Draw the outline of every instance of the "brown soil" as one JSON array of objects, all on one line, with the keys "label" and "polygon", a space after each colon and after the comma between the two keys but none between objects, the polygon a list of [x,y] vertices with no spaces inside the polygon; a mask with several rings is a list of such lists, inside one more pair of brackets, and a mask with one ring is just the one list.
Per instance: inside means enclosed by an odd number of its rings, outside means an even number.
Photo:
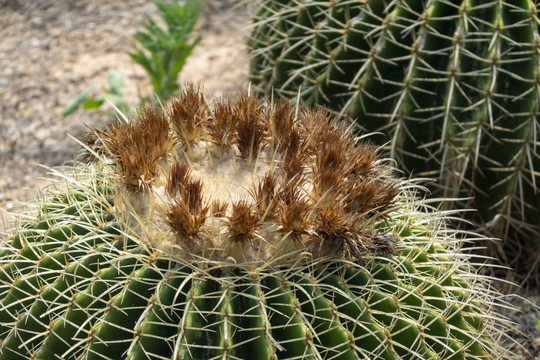
[{"label": "brown soil", "polygon": [[[79,147],[67,134],[77,137],[85,132],[85,125],[96,127],[108,122],[110,118],[97,112],[80,111],[65,120],[62,116],[63,108],[91,84],[97,82],[106,83],[108,69],[114,68],[122,74],[128,91],[127,98],[134,107],[138,101],[138,91],[149,96],[152,90],[143,69],[133,62],[125,52],[130,49],[133,36],[146,16],[156,12],[150,0],[42,0],[38,1],[16,0],[0,0],[0,232],[13,218],[7,214],[19,210],[18,202],[31,199],[32,192],[48,183],[46,171],[40,164],[50,167],[59,166],[73,159]],[[247,88],[248,62],[245,47],[246,32],[242,31],[248,23],[247,11],[242,7],[233,5],[239,0],[207,0],[197,29],[204,37],[189,58],[180,75],[179,82],[191,81],[203,83],[205,90],[218,95]],[[516,359],[528,359],[527,350],[532,354],[540,355],[540,335],[535,322],[540,315],[535,305],[540,299],[538,288],[528,293],[515,290],[520,295],[509,295],[506,300],[521,310],[504,310],[506,314],[518,324],[516,332],[508,335],[520,342],[524,349]]]}]

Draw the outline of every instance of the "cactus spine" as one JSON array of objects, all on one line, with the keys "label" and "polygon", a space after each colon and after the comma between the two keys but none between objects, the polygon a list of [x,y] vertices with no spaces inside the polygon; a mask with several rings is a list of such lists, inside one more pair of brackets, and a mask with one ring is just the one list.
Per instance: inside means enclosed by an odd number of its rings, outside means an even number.
[{"label": "cactus spine", "polygon": [[540,38],[538,34],[538,5],[532,1],[386,1],[274,1],[260,0],[255,18],[256,23],[250,41],[252,51],[251,78],[259,92],[290,96],[300,91],[305,103],[327,106],[354,120],[363,128],[371,132],[380,131],[386,136],[379,138],[381,143],[390,142],[391,155],[402,169],[419,176],[430,176],[438,179],[437,192],[442,197],[474,197],[466,204],[480,211],[471,215],[492,235],[502,238],[503,261],[516,267],[517,273],[539,274],[540,266],[539,215],[540,193],[537,185],[540,162],[537,147],[538,126]]},{"label": "cactus spine", "polygon": [[136,119],[97,131],[87,139],[87,148],[97,162],[75,166],[65,185],[53,190],[38,207],[38,214],[13,230],[0,249],[0,359],[250,359],[406,359],[503,359],[508,353],[500,344],[508,325],[493,310],[497,298],[484,277],[475,273],[470,259],[460,253],[464,235],[445,227],[446,214],[434,211],[413,196],[417,185],[395,179],[389,166],[378,158],[371,144],[357,144],[350,130],[330,121],[326,113],[292,108],[288,103],[266,104],[244,95],[234,100],[219,100],[210,105],[194,87],[187,87],[181,97],[166,104],[165,110],[144,108]]}]

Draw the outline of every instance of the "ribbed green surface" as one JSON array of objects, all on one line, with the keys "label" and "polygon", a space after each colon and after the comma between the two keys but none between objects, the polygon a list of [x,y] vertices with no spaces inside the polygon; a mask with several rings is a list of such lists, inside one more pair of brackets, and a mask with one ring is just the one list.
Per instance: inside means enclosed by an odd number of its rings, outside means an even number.
[{"label": "ribbed green surface", "polygon": [[[78,181],[64,194],[56,195],[43,205],[35,220],[29,220],[2,245],[0,275],[0,359],[296,359],[503,359],[497,336],[502,324],[490,309],[490,290],[484,287],[482,278],[469,272],[466,260],[454,250],[453,242],[460,243],[454,232],[435,232],[429,229],[427,214],[422,220],[426,225],[414,226],[414,215],[395,215],[391,223],[381,223],[384,230],[399,234],[400,252],[394,256],[382,255],[356,261],[321,259],[302,265],[255,268],[232,264],[190,263],[169,260],[146,249],[139,238],[125,234],[114,217],[113,198],[118,195],[107,187],[98,174],[88,186]],[[469,283],[468,278],[475,279],[476,284]],[[433,225],[441,223],[433,217]]]},{"label": "ribbed green surface", "polygon": [[384,134],[376,139],[382,144],[390,142],[391,153],[401,168],[417,176],[427,175],[437,178],[437,195],[448,197],[474,197],[468,204],[480,212],[469,214],[492,234],[503,238],[503,261],[517,267],[517,273],[538,273],[540,250],[538,173],[540,168],[540,157],[537,149],[539,89],[539,65],[538,4],[532,1],[476,1],[472,0],[336,1],[297,0],[285,1],[260,0],[250,41],[252,57],[251,80],[260,92],[295,97],[299,92],[306,103],[328,106],[351,118],[370,132],[380,131]]}]

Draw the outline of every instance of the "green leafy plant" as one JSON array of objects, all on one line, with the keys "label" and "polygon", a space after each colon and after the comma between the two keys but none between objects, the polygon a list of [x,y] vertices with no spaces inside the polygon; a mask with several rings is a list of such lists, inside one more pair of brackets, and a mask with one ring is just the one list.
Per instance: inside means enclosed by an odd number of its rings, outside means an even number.
[{"label": "green leafy plant", "polygon": [[[170,4],[158,1],[153,1],[158,10],[158,14],[166,27],[161,27],[156,21],[149,18],[144,31],[138,32],[134,37],[134,51],[128,53],[131,58],[145,69],[152,83],[155,95],[159,98],[165,98],[179,88],[177,78],[187,58],[201,39],[201,35],[194,36],[193,29],[197,21],[200,8],[204,1],[186,1],[182,4],[175,0]],[[103,92],[96,95],[90,96],[101,84],[97,83],[90,86],[64,109],[64,117],[69,116],[81,107],[87,110],[100,108],[107,99],[113,103],[123,114],[131,113],[133,109],[125,100],[123,96],[126,92],[123,85],[122,75],[113,69],[109,69],[109,88],[101,87]],[[149,101],[150,97],[140,95],[140,106]]]},{"label": "green leafy plant", "polygon": [[418,185],[395,177],[387,162],[379,159],[372,144],[358,143],[348,127],[331,121],[327,113],[295,108],[286,101],[269,105],[246,95],[209,103],[197,89],[189,87],[162,109],[142,108],[134,121],[118,122],[96,132],[85,148],[95,157],[92,164],[76,164],[70,174],[60,173],[64,182],[49,190],[30,216],[0,244],[0,359],[254,359],[430,359],[473,360],[504,359],[511,354],[500,345],[509,325],[494,310],[499,298],[486,277],[476,273],[474,259],[459,252],[465,241],[474,242],[474,234],[464,234],[447,227],[448,213],[436,211],[414,196]]},{"label": "green leafy plant", "polygon": [[159,98],[163,98],[178,89],[178,74],[189,55],[201,39],[200,35],[196,37],[193,34],[193,29],[197,21],[199,10],[204,1],[186,1],[182,4],[175,0],[170,4],[154,1],[158,9],[158,13],[165,25],[164,29],[150,17],[144,31],[139,32],[133,37],[136,41],[133,51],[128,53],[133,60],[144,68],[150,77],[155,93]]},{"label": "green leafy plant", "polygon": [[[108,74],[108,88],[99,83],[95,83],[90,86],[69,104],[64,110],[63,116],[65,117],[69,116],[81,107],[86,110],[99,109],[107,99],[120,111],[125,114],[130,113],[132,109],[123,97],[127,91],[124,87],[122,75],[114,69],[109,69]],[[91,96],[99,86],[103,92],[95,95]]]},{"label": "green leafy plant", "polygon": [[459,204],[479,211],[463,213],[467,218],[475,221],[483,232],[502,238],[501,242],[487,244],[490,253],[516,269],[515,274],[535,282],[540,278],[540,191],[539,187],[540,155],[537,138],[540,134],[538,121],[540,48],[538,2],[524,1],[358,1],[339,0],[335,1],[259,0],[250,42],[252,84],[262,93],[293,97],[298,91],[306,104],[327,106],[355,121],[363,129],[384,134],[377,139],[388,146],[389,153],[402,169],[417,176],[427,176],[438,179],[431,189],[436,196],[467,199]]}]

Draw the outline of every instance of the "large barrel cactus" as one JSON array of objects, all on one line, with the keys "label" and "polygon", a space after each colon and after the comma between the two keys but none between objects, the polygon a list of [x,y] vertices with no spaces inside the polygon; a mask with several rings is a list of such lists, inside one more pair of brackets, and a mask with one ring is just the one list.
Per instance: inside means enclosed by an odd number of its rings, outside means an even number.
[{"label": "large barrel cactus", "polygon": [[448,214],[437,212],[415,197],[416,184],[396,179],[368,142],[359,145],[349,129],[330,121],[326,113],[293,108],[286,101],[268,105],[245,95],[209,104],[198,90],[189,86],[179,98],[173,99],[162,109],[142,109],[135,120],[117,123],[91,134],[84,142],[92,163],[75,165],[70,174],[58,173],[65,180],[45,191],[32,216],[13,229],[0,247],[0,359],[392,359],[504,359],[508,354],[501,342],[509,326],[494,311],[497,301],[488,281],[475,271],[471,259],[459,253],[465,235],[445,227]]},{"label": "large barrel cactus", "polygon": [[256,89],[264,93],[291,96],[298,94],[307,103],[327,106],[354,120],[370,132],[381,131],[380,143],[387,143],[400,168],[418,176],[438,178],[437,193],[440,197],[472,198],[465,204],[480,211],[469,215],[492,235],[504,239],[497,255],[509,265],[516,266],[517,273],[537,276],[540,271],[540,193],[539,189],[540,155],[537,145],[540,132],[537,118],[540,82],[539,65],[540,43],[537,1],[405,0],[401,1],[379,0],[368,1],[260,0],[250,41],[252,55],[251,77]]}]

